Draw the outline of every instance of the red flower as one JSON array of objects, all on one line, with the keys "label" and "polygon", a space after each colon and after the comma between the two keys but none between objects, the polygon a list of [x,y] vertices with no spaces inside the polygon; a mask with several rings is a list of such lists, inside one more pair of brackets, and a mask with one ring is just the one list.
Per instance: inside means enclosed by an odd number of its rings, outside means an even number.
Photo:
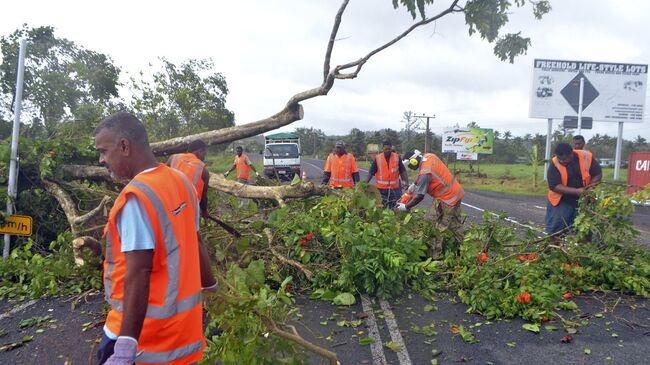
[{"label": "red flower", "polygon": [[564,263],[564,268],[567,269],[571,269],[571,264],[567,264],[569,263],[565,264]]},{"label": "red flower", "polygon": [[567,299],[573,298],[571,297],[573,296],[571,292],[567,292],[561,296],[564,298]]},{"label": "red flower", "polygon": [[531,299],[531,294],[526,291],[524,291],[517,297],[514,299],[517,301],[524,304],[529,303]]},{"label": "red flower", "polygon": [[305,237],[306,240],[309,241],[313,239],[314,238],[314,234],[312,233],[308,233]]},{"label": "red flower", "polygon": [[520,262],[525,262],[527,260],[526,256],[522,255],[519,255],[518,258]]},{"label": "red flower", "polygon": [[302,247],[306,247],[308,246],[308,242],[307,240],[303,238],[303,239],[300,240],[300,244]]},{"label": "red flower", "polygon": [[535,261],[539,258],[538,257],[537,253],[531,253],[527,255],[527,259],[530,261]]},{"label": "red flower", "polygon": [[487,253],[483,252],[478,255],[476,260],[479,265],[484,263],[484,262],[488,261],[489,257]]},{"label": "red flower", "polygon": [[580,295],[581,293],[581,291],[579,290],[575,290],[574,294],[576,295]]}]

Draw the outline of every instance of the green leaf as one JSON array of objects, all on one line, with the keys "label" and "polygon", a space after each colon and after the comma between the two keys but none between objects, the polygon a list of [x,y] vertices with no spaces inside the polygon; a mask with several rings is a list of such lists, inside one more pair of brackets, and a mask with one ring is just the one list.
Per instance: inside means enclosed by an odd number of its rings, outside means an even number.
[{"label": "green leaf", "polygon": [[360,346],[361,345],[369,345],[375,342],[374,338],[366,337],[364,338],[360,338],[358,342]]},{"label": "green leaf", "polygon": [[350,293],[342,293],[338,295],[333,299],[333,303],[336,305],[345,305],[349,306],[355,304],[356,300],[354,296]]},{"label": "green leaf", "polygon": [[546,325],[545,327],[546,331],[551,332],[551,331],[555,331],[559,329],[559,327],[552,325]]},{"label": "green leaf", "polygon": [[578,309],[578,307],[576,303],[572,301],[564,301],[558,304],[559,309],[560,308],[566,310],[574,310]]},{"label": "green leaf", "polygon": [[386,342],[384,342],[383,345],[391,350],[396,353],[401,351],[402,349],[400,345],[394,342],[390,341]]},{"label": "green leaf", "polygon": [[539,333],[540,332],[540,328],[539,324],[533,323],[527,323],[522,325],[522,328],[535,333]]},{"label": "green leaf", "polygon": [[290,185],[295,186],[300,184],[301,183],[301,179],[298,174],[294,174],[294,176],[290,184]]},{"label": "green leaf", "polygon": [[425,305],[424,310],[424,311],[429,312],[437,311],[438,309],[438,307],[434,305]]},{"label": "green leaf", "polygon": [[585,354],[590,355],[591,353],[591,349],[587,347],[585,347],[583,351],[584,351]]}]

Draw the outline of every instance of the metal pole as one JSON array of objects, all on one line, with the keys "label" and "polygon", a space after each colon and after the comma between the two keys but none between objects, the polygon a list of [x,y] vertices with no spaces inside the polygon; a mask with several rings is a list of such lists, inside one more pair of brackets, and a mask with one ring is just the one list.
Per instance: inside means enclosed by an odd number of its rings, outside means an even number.
[{"label": "metal pole", "polygon": [[619,121],[618,126],[618,135],[616,147],[615,165],[614,176],[614,180],[618,180],[619,179],[621,160],[622,141],[623,127],[624,123]]},{"label": "metal pole", "polygon": [[577,134],[579,135],[581,134],[582,122],[583,101],[584,87],[584,77],[581,77],[580,80],[579,102],[578,114],[577,129]]},{"label": "metal pole", "polygon": [[430,117],[428,115],[426,118],[425,142],[424,151],[425,154],[429,152],[429,127],[429,121]]},{"label": "metal pole", "polygon": [[[16,93],[14,107],[14,117],[12,133],[11,152],[7,192],[8,192],[6,209],[7,211],[7,217],[13,214],[14,210],[14,201],[17,195],[17,174],[18,152],[18,143],[20,122],[22,103],[24,68],[26,49],[26,40],[21,38],[20,44],[17,75],[16,88]],[[9,257],[10,249],[11,236],[5,233],[4,240],[3,258],[6,259]]]},{"label": "metal pole", "polygon": [[553,119],[549,117],[548,121],[547,130],[546,146],[545,155],[544,176],[544,180],[547,181],[547,174],[550,162],[551,156],[551,147],[552,129],[552,125]]}]

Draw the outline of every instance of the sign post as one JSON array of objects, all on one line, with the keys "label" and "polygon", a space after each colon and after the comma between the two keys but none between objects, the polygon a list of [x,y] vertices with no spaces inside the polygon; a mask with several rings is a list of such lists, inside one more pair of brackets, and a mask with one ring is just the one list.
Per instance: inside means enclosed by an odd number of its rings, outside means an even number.
[{"label": "sign post", "polygon": [[[14,117],[12,133],[11,152],[7,192],[8,192],[6,208],[8,217],[14,212],[14,201],[17,195],[17,175],[18,153],[18,143],[20,122],[22,103],[24,68],[26,49],[26,40],[21,38],[20,43],[17,75],[15,100],[14,107]],[[9,257],[11,239],[9,234],[5,234],[4,239],[3,258],[6,259]]]},{"label": "sign post", "polygon": [[[577,130],[580,135],[583,128],[583,113],[587,112],[594,121],[619,123],[619,141],[617,142],[616,165],[620,166],[622,138],[622,123],[642,123],[644,119],[644,110],[648,68],[648,64],[633,64],[539,59],[535,59],[533,65],[533,79],[531,90],[529,118],[561,119],[567,116],[577,116]],[[550,159],[551,128],[547,134],[547,146],[546,157]]]}]

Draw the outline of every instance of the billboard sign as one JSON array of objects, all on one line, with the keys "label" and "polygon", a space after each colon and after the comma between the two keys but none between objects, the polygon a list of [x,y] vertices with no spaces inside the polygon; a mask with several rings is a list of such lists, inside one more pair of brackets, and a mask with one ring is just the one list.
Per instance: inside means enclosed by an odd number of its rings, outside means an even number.
[{"label": "billboard sign", "polygon": [[474,161],[478,160],[478,153],[470,153],[458,152],[457,155],[457,160],[462,161]]},{"label": "billboard sign", "polygon": [[648,65],[638,64],[575,61],[540,59],[535,59],[534,62],[529,114],[530,118],[545,118],[562,119],[566,116],[577,116],[579,107],[580,79],[583,78],[583,114],[592,117],[594,121],[627,122],[634,122],[641,123],[644,119],[644,109],[647,81]]},{"label": "billboard sign", "polygon": [[492,129],[480,128],[470,128],[448,127],[443,129],[442,148],[442,153],[473,153],[492,154],[494,138],[494,134]]}]

